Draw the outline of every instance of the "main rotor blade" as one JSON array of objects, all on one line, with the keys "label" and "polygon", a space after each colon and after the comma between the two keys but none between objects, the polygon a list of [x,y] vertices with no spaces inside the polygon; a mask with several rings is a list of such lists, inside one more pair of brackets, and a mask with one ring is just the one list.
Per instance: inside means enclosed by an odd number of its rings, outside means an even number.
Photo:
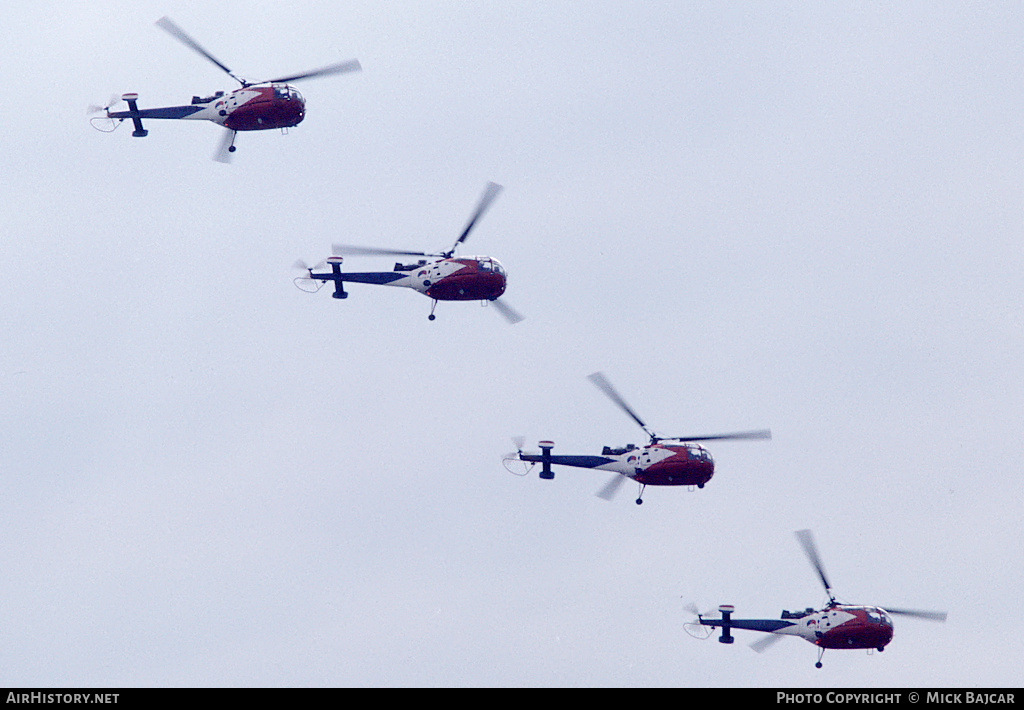
[{"label": "main rotor blade", "polygon": [[934,611],[905,609],[885,607],[882,607],[887,613],[941,622],[945,622],[947,618],[947,613]]},{"label": "main rotor blade", "polygon": [[459,237],[454,244],[449,254],[453,253],[456,247],[465,241],[471,231],[490,205],[502,190],[502,186],[489,181],[475,211]]},{"label": "main rotor blade", "polygon": [[438,254],[430,254],[420,251],[412,251],[388,249],[384,248],[366,247],[352,245],[332,244],[332,252],[336,255],[340,256],[377,255],[395,255],[418,256],[443,256]]},{"label": "main rotor blade", "polygon": [[617,474],[606,483],[598,493],[596,493],[596,496],[605,500],[610,501],[614,499],[623,484],[627,480],[627,476],[621,474]]},{"label": "main rotor blade", "polygon": [[183,30],[179,27],[168,17],[164,16],[155,22],[156,25],[170,34],[181,42],[201,55],[216,65],[230,76],[238,81],[245,87],[246,82],[234,75],[230,69],[213,56],[204,48]]},{"label": "main rotor blade", "polygon": [[520,314],[505,302],[500,299],[496,299],[490,302],[506,320],[510,324],[515,324],[522,321],[525,317]]},{"label": "main rotor blade", "polygon": [[771,434],[770,430],[757,430],[752,431],[713,435],[709,435],[692,437],[659,437],[665,439],[676,439],[680,441],[690,442],[695,441],[728,440],[757,439],[771,439]]},{"label": "main rotor blade", "polygon": [[756,652],[761,653],[765,651],[783,638],[783,636],[778,634],[770,633],[770,634],[757,640],[750,644],[750,648]]},{"label": "main rotor blade", "polygon": [[633,410],[629,406],[614,388],[602,372],[595,372],[588,376],[588,379],[636,422],[647,434],[653,438],[654,436],[647,428],[645,424]]},{"label": "main rotor blade", "polygon": [[357,71],[361,71],[361,66],[358,60],[355,59],[337,63],[303,73],[291,75],[270,80],[262,83],[286,83],[314,77],[332,75]]},{"label": "main rotor blade", "polygon": [[831,587],[826,577],[823,565],[819,556],[810,530],[800,530],[795,533],[811,563],[817,572],[830,599],[834,600],[831,590]]}]

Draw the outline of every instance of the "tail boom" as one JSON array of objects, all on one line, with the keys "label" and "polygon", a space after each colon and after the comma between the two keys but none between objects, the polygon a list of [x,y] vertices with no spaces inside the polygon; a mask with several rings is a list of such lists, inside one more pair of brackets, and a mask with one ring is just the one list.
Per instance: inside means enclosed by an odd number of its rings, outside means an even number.
[{"label": "tail boom", "polygon": [[729,644],[734,643],[735,639],[731,634],[732,628],[772,633],[779,633],[785,628],[796,626],[792,621],[769,619],[731,619],[735,608],[730,605],[723,605],[718,608],[722,615],[722,619],[706,619],[700,616],[698,620],[701,625],[722,629],[718,641],[722,643]]},{"label": "tail boom", "polygon": [[107,117],[113,119],[131,119],[134,126],[133,137],[145,137],[149,131],[143,128],[142,119],[183,119],[193,117],[207,107],[200,105],[194,105],[165,107],[150,109],[139,109],[137,103],[138,97],[137,93],[125,93],[121,98],[128,104],[129,110],[125,111],[107,111]]}]

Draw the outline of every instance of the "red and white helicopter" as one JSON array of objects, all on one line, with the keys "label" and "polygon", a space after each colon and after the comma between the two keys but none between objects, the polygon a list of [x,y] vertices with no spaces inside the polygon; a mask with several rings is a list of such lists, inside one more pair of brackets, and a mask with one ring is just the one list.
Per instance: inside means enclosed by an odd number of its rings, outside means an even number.
[{"label": "red and white helicopter", "polygon": [[735,640],[731,634],[732,629],[754,630],[771,634],[750,645],[755,651],[761,652],[786,636],[801,638],[817,646],[819,650],[816,668],[822,668],[821,659],[826,649],[857,649],[882,652],[893,636],[894,629],[891,614],[944,622],[947,616],[946,612],[914,610],[900,608],[838,603],[832,592],[810,531],[802,530],[795,533],[824,587],[830,601],[820,610],[809,608],[795,612],[783,611],[780,619],[733,619],[734,606],[722,604],[719,608],[721,619],[706,619],[691,606],[689,610],[697,615],[697,622],[688,623],[683,627],[693,637],[704,639],[710,636],[713,628],[721,628],[720,643],[732,644]]},{"label": "red and white helicopter", "polygon": [[210,61],[240,83],[241,87],[229,93],[219,91],[208,97],[193,96],[191,103],[186,105],[146,109],[138,109],[136,93],[124,93],[120,99],[128,103],[128,111],[110,111],[116,100],[104,107],[93,107],[94,111],[106,114],[92,119],[93,126],[104,132],[112,132],[126,119],[131,119],[134,125],[133,137],[145,137],[149,132],[143,128],[142,119],[175,119],[208,120],[226,128],[222,143],[214,159],[227,163],[231,153],[235,152],[234,142],[237,132],[274,129],[286,130],[299,124],[305,118],[305,99],[289,82],[310,78],[357,71],[362,69],[358,60],[349,60],[313,70],[266,81],[250,82],[236,75],[166,16],[155,24]]},{"label": "red and white helicopter", "polygon": [[[334,244],[332,249],[333,255],[317,265],[310,267],[300,260],[294,265],[308,273],[293,280],[302,291],[314,293],[330,280],[335,284],[334,298],[345,299],[348,295],[344,288],[344,282],[393,286],[409,288],[425,295],[433,300],[428,320],[435,320],[434,311],[438,301],[478,301],[491,304],[512,324],[522,321],[524,317],[498,298],[504,294],[507,283],[507,273],[500,262],[488,256],[454,257],[455,249],[465,241],[477,222],[501,191],[501,186],[492,182],[488,184],[473,215],[452,247],[447,252],[431,254],[421,252]],[[401,255],[427,257],[410,264],[396,263],[392,272],[341,272],[344,255]],[[314,272],[325,265],[331,266],[331,272]]]},{"label": "red and white helicopter", "polygon": [[[518,475],[526,475],[533,468],[518,462],[543,465],[539,477],[547,480],[554,479],[552,464],[613,472],[617,473],[596,495],[610,501],[625,481],[630,478],[639,484],[639,494],[635,504],[642,504],[642,495],[647,485],[703,487],[714,475],[714,462],[709,452],[695,442],[715,440],[771,439],[771,431],[763,430],[704,436],[682,437],[660,437],[651,432],[631,407],[627,404],[602,373],[596,371],[587,378],[639,425],[650,438],[648,446],[640,447],[631,444],[621,448],[604,447],[601,455],[552,455],[553,441],[540,441],[541,454],[529,454],[522,451],[522,439],[515,440],[518,451],[505,456],[504,465],[509,471]],[[666,445],[665,440],[680,443]]]}]

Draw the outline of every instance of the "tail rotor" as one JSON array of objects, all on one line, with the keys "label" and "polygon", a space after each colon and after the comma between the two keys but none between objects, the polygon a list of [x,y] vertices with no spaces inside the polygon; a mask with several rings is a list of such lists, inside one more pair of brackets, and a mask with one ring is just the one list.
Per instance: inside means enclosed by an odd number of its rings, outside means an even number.
[{"label": "tail rotor", "polygon": [[525,443],[525,437],[521,436],[517,436],[512,439],[517,451],[506,454],[503,458],[503,466],[512,474],[518,476],[523,477],[529,474],[536,464],[525,461],[520,456],[523,452],[523,447]]},{"label": "tail rotor", "polygon": [[121,101],[121,97],[117,95],[112,95],[107,104],[103,106],[92,104],[87,107],[87,114],[91,116],[90,120],[90,124],[97,130],[108,133],[113,132],[122,122],[109,116],[110,109]]},{"label": "tail rotor", "polygon": [[[684,623],[683,627],[688,635],[699,640],[707,640],[714,632],[714,627],[701,623],[702,614],[694,602],[689,602],[683,607],[690,615],[695,620]],[[708,614],[713,612],[704,612]]]},{"label": "tail rotor", "polygon": [[111,96],[106,105],[102,105],[90,104],[87,108],[87,113],[91,115],[99,113],[107,113],[115,105],[120,102],[121,98],[119,95],[111,95]]},{"label": "tail rotor", "polygon": [[301,290],[308,293],[316,293],[322,288],[325,282],[312,277],[312,271],[325,265],[326,261],[322,261],[315,265],[309,266],[304,260],[300,259],[293,264],[293,268],[300,270],[304,273],[294,278],[293,283]]}]

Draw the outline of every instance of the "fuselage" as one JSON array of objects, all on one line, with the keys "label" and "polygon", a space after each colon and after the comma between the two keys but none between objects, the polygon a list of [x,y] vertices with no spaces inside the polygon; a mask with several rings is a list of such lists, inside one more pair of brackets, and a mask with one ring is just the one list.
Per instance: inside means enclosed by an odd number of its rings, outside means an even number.
[{"label": "fuselage", "polygon": [[824,649],[873,649],[882,650],[893,638],[893,624],[888,614],[880,607],[833,604],[821,610],[809,610],[798,613],[783,612],[781,619],[756,619],[700,620],[701,625],[737,629],[744,629],[784,635],[796,636]]},{"label": "fuselage", "polygon": [[301,94],[291,85],[280,83],[252,85],[237,89],[228,93],[220,92],[208,97],[194,97],[189,105],[111,112],[106,112],[109,118],[208,120],[235,131],[247,131],[290,128],[299,124],[305,118],[305,103]]},{"label": "fuselage", "polygon": [[[411,264],[396,264],[391,272],[341,272],[342,257],[332,256],[326,261],[332,268],[331,273],[314,273],[311,269],[308,280],[335,281],[336,297],[345,297],[343,283],[361,283],[409,288],[437,301],[447,301],[496,300],[505,292],[507,281],[505,269],[498,261],[486,256],[450,257],[421,261]],[[302,289],[301,283],[308,279],[297,279],[296,283]]]},{"label": "fuselage", "polygon": [[585,456],[538,454],[520,454],[520,460],[544,463],[545,458],[552,464],[617,472],[644,485],[677,485],[702,487],[714,476],[714,462],[709,452],[701,446],[691,443],[667,445],[659,443],[642,447],[628,446],[621,448],[604,447],[601,456]]}]

